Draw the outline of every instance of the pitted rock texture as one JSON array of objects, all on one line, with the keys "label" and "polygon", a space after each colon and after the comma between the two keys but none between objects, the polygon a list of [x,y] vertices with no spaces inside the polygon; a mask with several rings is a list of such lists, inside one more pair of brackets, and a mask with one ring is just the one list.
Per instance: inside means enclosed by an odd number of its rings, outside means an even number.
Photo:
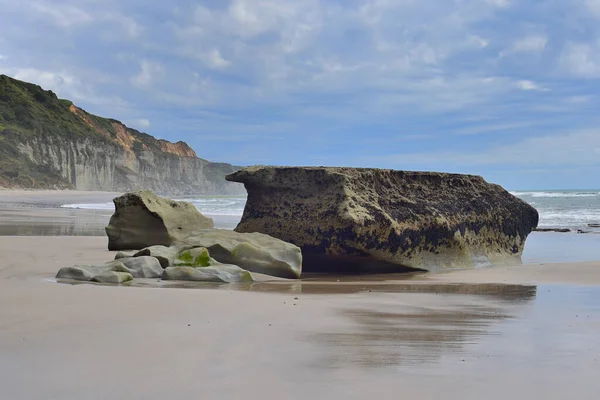
[{"label": "pitted rock texture", "polygon": [[497,185],[488,183],[480,176],[441,173],[349,168],[319,167],[250,167],[226,176],[229,181],[244,183],[249,195],[241,221],[235,230],[239,232],[260,232],[297,245],[302,249],[305,271],[318,270],[341,260],[342,266],[358,264],[370,267],[385,265],[427,270],[435,270],[519,263],[527,235],[538,225],[538,214],[535,209]]},{"label": "pitted rock texture", "polygon": [[114,199],[115,211],[106,229],[109,240],[108,250],[124,250],[141,249],[149,246],[158,245],[169,246],[173,243],[187,236],[194,230],[214,228],[213,220],[201,214],[191,203],[180,201],[175,201],[159,197],[150,191],[138,191],[140,192],[127,193]]}]

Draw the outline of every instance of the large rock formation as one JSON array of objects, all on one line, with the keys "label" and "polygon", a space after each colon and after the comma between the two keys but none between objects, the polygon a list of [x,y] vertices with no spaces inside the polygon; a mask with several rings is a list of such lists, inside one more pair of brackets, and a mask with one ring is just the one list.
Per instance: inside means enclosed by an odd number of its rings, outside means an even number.
[{"label": "large rock formation", "polygon": [[197,157],[196,153],[184,142],[171,143],[127,127],[119,121],[99,117],[88,113],[67,100],[58,99],[53,92],[44,90],[36,85],[0,75],[0,187],[51,188],[72,188],[82,190],[97,190],[122,192],[143,189],[172,194],[243,194],[243,185],[228,183],[224,178],[226,174],[233,172],[236,168],[228,164],[210,162]]},{"label": "large rock formation", "polygon": [[471,267],[520,262],[520,256],[527,236],[538,223],[538,211],[499,186],[487,183],[482,177],[467,175],[370,169],[310,167],[250,167],[227,176],[227,180],[243,183],[248,191],[248,198],[242,219],[235,231],[242,232],[261,232],[300,246],[304,256],[304,270],[327,269],[337,265],[346,270],[355,266],[368,268],[398,266],[428,270]]},{"label": "large rock formation", "polygon": [[190,203],[162,198],[149,191],[138,191],[140,192],[127,193],[114,199],[115,211],[106,229],[109,240],[108,246],[109,250],[121,250],[140,249],[148,246],[159,245],[168,246],[186,237],[194,230],[214,228],[213,220],[203,215]]}]

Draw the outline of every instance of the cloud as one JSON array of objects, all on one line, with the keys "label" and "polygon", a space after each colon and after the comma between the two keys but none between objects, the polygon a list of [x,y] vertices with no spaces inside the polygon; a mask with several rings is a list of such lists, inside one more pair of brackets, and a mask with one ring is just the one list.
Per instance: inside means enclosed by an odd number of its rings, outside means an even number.
[{"label": "cloud", "polygon": [[500,52],[500,57],[506,57],[511,55],[528,54],[537,54],[543,52],[546,48],[548,44],[548,37],[544,34],[530,34],[530,35],[520,38],[514,41],[511,47]]},{"label": "cloud", "polygon": [[568,73],[577,76],[588,78],[595,78],[600,77],[600,45],[597,43],[568,43],[565,48],[560,58],[560,63],[563,69]]},{"label": "cloud", "polygon": [[515,83],[517,88],[524,91],[543,91],[547,90],[536,83],[530,80],[520,80]]},{"label": "cloud", "polygon": [[217,49],[213,49],[205,56],[205,60],[208,66],[213,69],[220,69],[228,67],[231,63],[231,62],[223,58],[219,50]]},{"label": "cloud", "polygon": [[30,5],[35,11],[50,19],[50,21],[59,26],[64,28],[68,28],[73,26],[86,24],[92,21],[93,17],[87,12],[75,6],[67,4],[55,3],[35,2]]},{"label": "cloud", "polygon": [[128,126],[136,129],[143,130],[147,129],[151,127],[151,122],[147,119],[141,118],[139,119],[133,119],[128,121],[127,124]]},{"label": "cloud", "polygon": [[[0,53],[11,56],[0,61],[0,71],[36,83],[74,101],[91,112],[126,121],[146,130],[146,116],[152,116],[152,134],[176,140],[188,140],[208,154],[217,154],[240,163],[262,160],[268,163],[301,163],[309,159],[336,159],[348,165],[362,155],[414,154],[441,167],[455,163],[456,153],[474,168],[487,168],[476,156],[528,139],[584,131],[597,126],[596,111],[600,105],[600,25],[600,1],[579,0],[576,4],[553,1],[533,2],[498,0],[423,1],[359,0],[248,0],[148,2],[141,8],[137,0],[35,0],[31,2],[0,0],[1,16]],[[249,148],[222,145],[227,142],[246,145],[251,141],[257,154],[248,155]]]},{"label": "cloud", "polygon": [[139,87],[149,86],[163,71],[162,65],[151,61],[145,60],[140,61],[140,69],[139,73],[132,77],[131,80],[132,84]]},{"label": "cloud", "polygon": [[506,8],[510,6],[511,4],[511,0],[485,0],[487,3],[499,8]]},{"label": "cloud", "polygon": [[496,147],[477,152],[446,152],[402,154],[383,156],[378,160],[391,164],[435,165],[441,163],[446,163],[453,166],[476,165],[491,165],[506,164],[510,165],[561,166],[569,165],[578,166],[597,165],[600,154],[600,130],[586,130],[572,133],[526,138],[515,143]]}]

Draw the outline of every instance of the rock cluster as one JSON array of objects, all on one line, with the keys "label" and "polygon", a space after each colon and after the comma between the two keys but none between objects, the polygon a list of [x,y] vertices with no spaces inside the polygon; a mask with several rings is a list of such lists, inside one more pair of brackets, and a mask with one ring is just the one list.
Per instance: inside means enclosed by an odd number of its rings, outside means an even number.
[{"label": "rock cluster", "polygon": [[115,256],[115,260],[99,265],[77,265],[60,269],[56,276],[57,279],[66,279],[120,284],[131,281],[135,278],[159,278],[163,280],[179,280],[229,283],[240,282],[253,282],[253,277],[249,272],[235,265],[221,263],[212,258],[206,248],[185,246],[166,247],[158,245],[146,248],[130,255],[119,253]]},{"label": "rock cluster", "polygon": [[301,248],[305,262],[304,269],[323,271],[338,263],[344,272],[352,265],[364,265],[367,271],[383,266],[395,268],[405,267],[432,271],[451,268],[467,268],[502,264],[519,263],[526,237],[538,225],[538,213],[534,208],[511,194],[498,185],[490,184],[478,176],[442,173],[349,168],[317,167],[258,167],[244,169],[227,176],[227,180],[243,183],[248,193],[248,198],[242,219],[235,231],[240,232],[260,232],[294,244]]},{"label": "rock cluster", "polygon": [[251,272],[286,278],[299,278],[302,272],[302,252],[297,246],[260,233],[245,234],[227,230],[213,229],[213,221],[199,213],[193,205],[161,198],[148,191],[124,194],[114,200],[116,210],[106,229],[109,239],[109,250],[137,250],[132,252],[119,251],[115,256],[115,260],[101,265],[79,265],[63,268],[57,273],[56,278],[107,283],[124,283],[137,278],[160,278],[164,280],[183,280],[217,282],[250,282],[254,279]]}]

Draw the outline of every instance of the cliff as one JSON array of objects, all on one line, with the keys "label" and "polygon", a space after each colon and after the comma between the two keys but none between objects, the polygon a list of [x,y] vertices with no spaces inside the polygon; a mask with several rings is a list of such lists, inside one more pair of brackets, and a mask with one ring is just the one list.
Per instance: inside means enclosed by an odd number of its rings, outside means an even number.
[{"label": "cliff", "polygon": [[99,117],[88,113],[67,100],[58,99],[52,91],[45,91],[39,86],[0,75],[0,187],[76,189],[82,190],[125,191],[147,189],[166,194],[244,194],[243,185],[227,182],[224,177],[238,169],[228,164],[211,162],[197,157],[196,153],[184,142],[171,143],[127,127],[119,121]]}]

